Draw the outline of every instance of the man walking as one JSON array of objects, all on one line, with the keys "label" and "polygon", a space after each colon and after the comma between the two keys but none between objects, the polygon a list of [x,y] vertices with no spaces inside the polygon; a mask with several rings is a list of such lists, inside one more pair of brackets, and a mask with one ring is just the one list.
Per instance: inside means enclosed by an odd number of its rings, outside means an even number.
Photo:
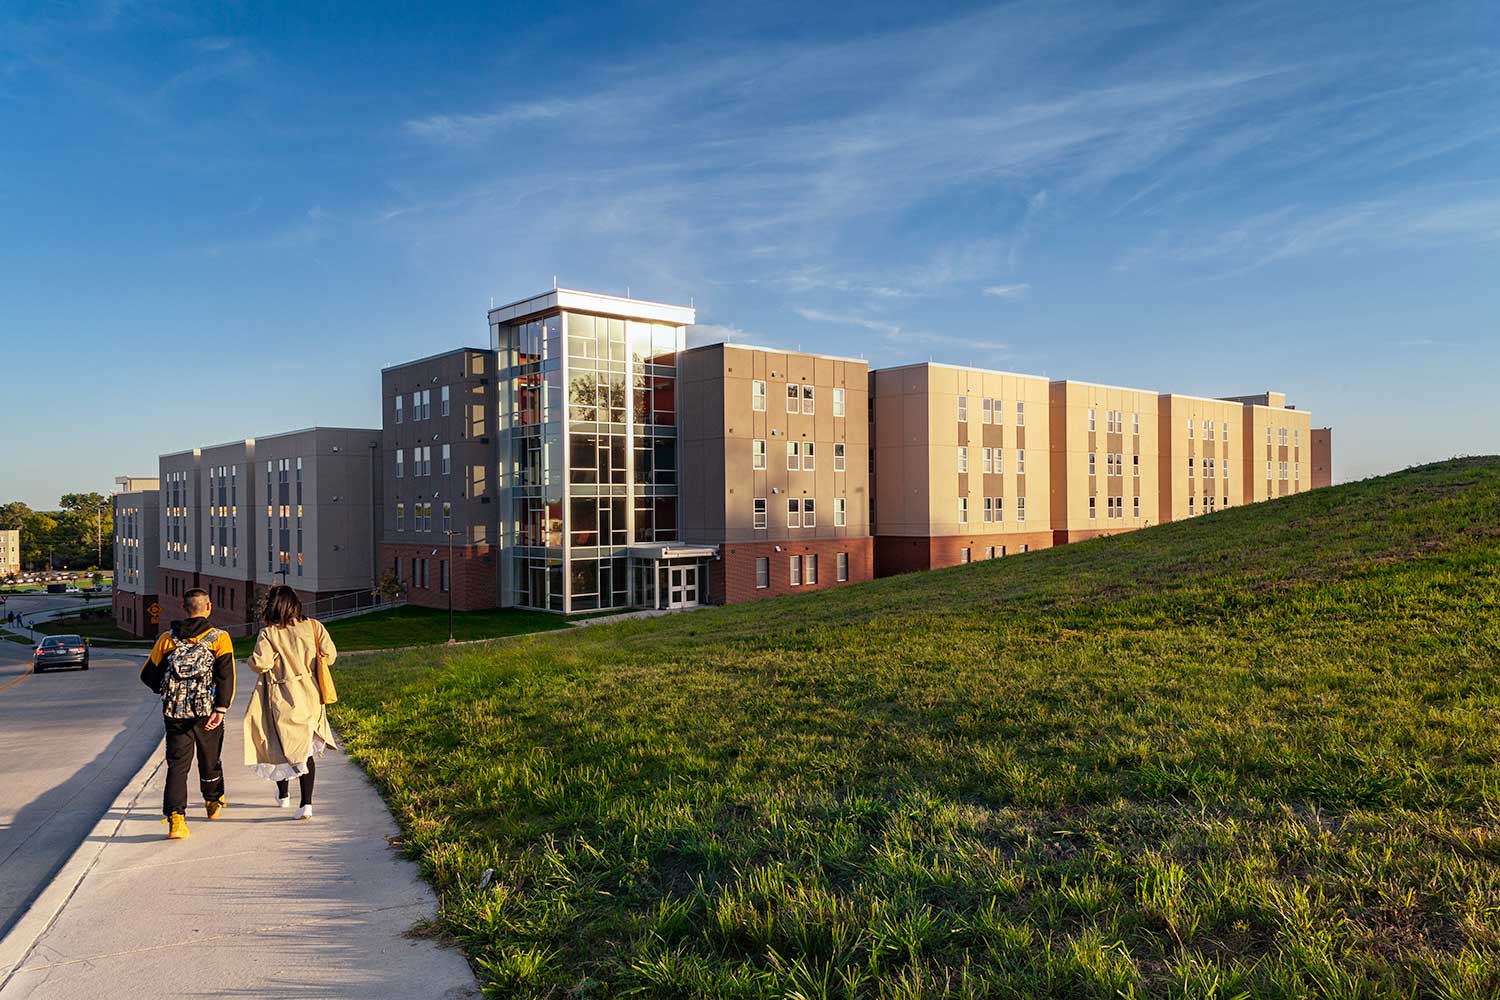
[{"label": "man walking", "polygon": [[169,839],[183,839],[189,835],[185,817],[187,802],[187,779],[196,749],[200,784],[208,819],[215,819],[225,803],[222,763],[223,721],[235,693],[235,665],[231,640],[227,633],[208,624],[212,608],[207,591],[196,588],[187,591],[182,601],[187,618],[171,623],[171,629],[159,637],[141,673],[142,682],[162,696],[166,744],[167,773],[163,810],[169,824]]}]

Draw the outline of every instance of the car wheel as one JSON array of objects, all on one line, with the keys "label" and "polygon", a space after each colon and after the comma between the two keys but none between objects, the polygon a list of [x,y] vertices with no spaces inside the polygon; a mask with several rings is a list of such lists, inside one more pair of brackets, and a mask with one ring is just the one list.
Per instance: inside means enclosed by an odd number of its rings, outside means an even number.
[{"label": "car wheel", "polygon": [[82,670],[87,671],[89,668],[89,664],[87,660],[85,660],[82,665]]}]

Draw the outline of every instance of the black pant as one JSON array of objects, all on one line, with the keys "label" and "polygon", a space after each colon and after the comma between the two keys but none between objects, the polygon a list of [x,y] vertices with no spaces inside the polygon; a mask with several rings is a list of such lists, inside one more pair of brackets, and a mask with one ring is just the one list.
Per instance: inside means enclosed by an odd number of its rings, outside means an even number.
[{"label": "black pant", "polygon": [[[306,762],[307,772],[299,777],[300,799],[300,805],[311,805],[315,774],[315,767],[314,758],[310,756]],[[277,796],[282,799],[287,798],[289,794],[289,780],[279,780],[277,784]]]},{"label": "black pant", "polygon": [[222,723],[212,731],[204,728],[207,721],[207,717],[183,719],[165,718],[167,771],[163,810],[165,815],[187,812],[187,780],[196,747],[201,792],[205,801],[216,800],[224,795],[224,785],[221,756],[225,728]]}]

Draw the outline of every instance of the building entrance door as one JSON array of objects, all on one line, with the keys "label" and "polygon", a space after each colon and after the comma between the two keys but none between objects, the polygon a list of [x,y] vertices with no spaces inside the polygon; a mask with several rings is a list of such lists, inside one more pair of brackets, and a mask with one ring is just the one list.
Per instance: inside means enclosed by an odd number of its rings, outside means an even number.
[{"label": "building entrance door", "polygon": [[693,566],[670,567],[670,584],[667,607],[672,608],[679,608],[696,606],[698,602],[698,566]]}]

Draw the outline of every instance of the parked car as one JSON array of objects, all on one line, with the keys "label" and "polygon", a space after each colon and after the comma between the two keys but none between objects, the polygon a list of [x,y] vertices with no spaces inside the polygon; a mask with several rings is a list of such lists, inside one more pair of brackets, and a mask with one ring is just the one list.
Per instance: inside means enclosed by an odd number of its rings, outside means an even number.
[{"label": "parked car", "polygon": [[84,670],[89,670],[89,649],[83,637],[79,635],[58,635],[44,638],[35,650],[33,671],[37,673],[56,668],[76,666]]},{"label": "parked car", "polygon": [[65,593],[70,594],[79,594],[82,592],[80,588],[76,586],[70,585],[65,587]]}]

